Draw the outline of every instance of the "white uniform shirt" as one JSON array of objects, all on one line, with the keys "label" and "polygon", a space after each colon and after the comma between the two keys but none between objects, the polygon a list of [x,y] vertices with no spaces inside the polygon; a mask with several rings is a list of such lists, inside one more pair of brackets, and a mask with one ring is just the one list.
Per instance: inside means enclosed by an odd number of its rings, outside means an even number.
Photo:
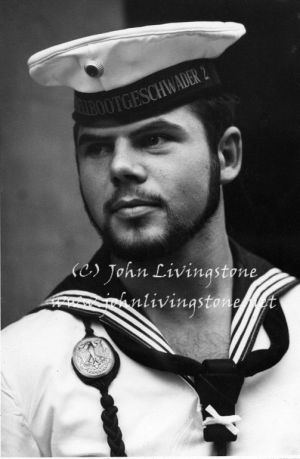
[{"label": "white uniform shirt", "polygon": [[[3,419],[2,424],[3,456],[109,456],[110,452],[100,416],[102,410],[99,391],[81,382],[72,368],[71,359],[73,348],[84,336],[84,326],[82,321],[65,312],[44,310],[21,319],[3,330],[3,377],[2,381],[3,395],[2,403]],[[92,322],[95,335],[107,338],[119,354],[121,362],[120,370],[109,390],[118,408],[118,418],[128,456],[206,456],[212,454],[212,445],[203,440],[202,419],[199,398],[192,386],[180,376],[147,368],[128,358],[110,339],[101,324]],[[278,364],[268,370],[246,378],[236,408],[236,413],[242,417],[237,441],[229,445],[228,455],[287,455],[300,454],[300,398],[299,394],[300,380],[300,286],[296,286],[280,299],[288,323],[290,338],[289,350]],[[268,347],[269,342],[266,334],[261,327],[254,349]]]}]

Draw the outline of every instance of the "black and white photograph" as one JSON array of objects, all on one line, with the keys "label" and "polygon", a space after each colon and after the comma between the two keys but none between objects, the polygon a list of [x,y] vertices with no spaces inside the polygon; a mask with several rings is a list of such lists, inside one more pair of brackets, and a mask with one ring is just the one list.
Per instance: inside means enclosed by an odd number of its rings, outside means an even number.
[{"label": "black and white photograph", "polygon": [[300,125],[300,2],[287,0],[0,0],[2,41],[1,102],[2,205],[1,457],[206,457],[210,456],[300,458]]}]

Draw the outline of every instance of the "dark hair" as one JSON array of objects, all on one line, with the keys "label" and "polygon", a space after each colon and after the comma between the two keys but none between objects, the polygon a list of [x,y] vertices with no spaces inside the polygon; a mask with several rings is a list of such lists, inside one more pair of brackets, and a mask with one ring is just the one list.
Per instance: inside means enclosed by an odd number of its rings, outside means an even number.
[{"label": "dark hair", "polygon": [[189,104],[189,106],[196,116],[197,115],[202,122],[206,131],[207,139],[209,145],[212,152],[216,154],[217,152],[218,144],[224,132],[228,127],[236,124],[236,109],[240,99],[234,95],[224,93],[220,93],[197,99],[196,101]]}]

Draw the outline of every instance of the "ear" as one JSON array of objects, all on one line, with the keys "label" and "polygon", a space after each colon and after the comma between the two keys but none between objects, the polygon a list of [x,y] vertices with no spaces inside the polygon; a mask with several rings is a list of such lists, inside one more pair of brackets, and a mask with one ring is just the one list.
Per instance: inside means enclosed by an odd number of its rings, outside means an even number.
[{"label": "ear", "polygon": [[237,127],[231,126],[225,130],[219,142],[218,147],[218,155],[220,166],[220,181],[222,185],[229,183],[237,177],[240,171],[242,162],[242,142],[241,133]]}]

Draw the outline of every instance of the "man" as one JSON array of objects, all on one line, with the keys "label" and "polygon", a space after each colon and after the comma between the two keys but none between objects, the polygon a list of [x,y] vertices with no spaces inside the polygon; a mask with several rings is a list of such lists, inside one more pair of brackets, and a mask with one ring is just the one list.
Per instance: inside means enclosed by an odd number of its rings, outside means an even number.
[{"label": "man", "polygon": [[300,375],[296,363],[300,345],[298,329],[299,317],[297,280],[246,251],[227,238],[222,187],[238,175],[241,165],[242,145],[240,132],[234,123],[234,98],[223,94],[213,61],[245,32],[241,24],[194,22],[144,27],[85,38],[42,51],[29,60],[30,74],[43,85],[65,85],[75,89],[74,135],[81,192],[89,217],[103,240],[103,246],[88,264],[72,272],[35,311],[4,330],[3,399],[4,456],[166,456],[295,454],[300,452],[298,415],[300,404],[296,389]]}]

